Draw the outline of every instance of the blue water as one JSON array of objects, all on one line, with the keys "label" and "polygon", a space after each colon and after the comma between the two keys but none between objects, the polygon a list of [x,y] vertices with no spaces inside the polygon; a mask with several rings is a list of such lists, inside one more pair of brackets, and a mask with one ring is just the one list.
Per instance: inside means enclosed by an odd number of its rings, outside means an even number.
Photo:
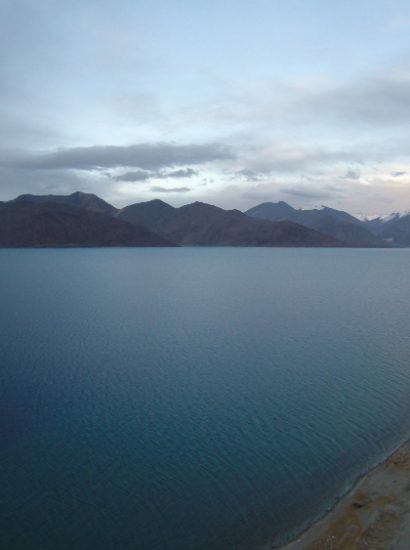
[{"label": "blue water", "polygon": [[0,547],[10,549],[130,549],[147,550],[248,549],[284,541],[323,512],[353,481],[410,435],[410,250],[181,248],[159,249],[0,250],[0,499]]}]

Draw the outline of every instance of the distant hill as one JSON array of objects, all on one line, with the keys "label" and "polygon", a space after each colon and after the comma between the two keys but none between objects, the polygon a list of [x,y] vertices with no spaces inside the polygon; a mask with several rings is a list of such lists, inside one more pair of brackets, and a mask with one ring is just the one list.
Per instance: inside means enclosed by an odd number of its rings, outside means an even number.
[{"label": "distant hill", "polygon": [[9,201],[0,203],[0,247],[33,247],[88,246],[172,246],[171,242],[141,226],[128,223],[98,212],[86,210],[68,204]]},{"label": "distant hill", "polygon": [[246,211],[247,215],[253,218],[274,221],[291,221],[333,237],[349,246],[358,247],[377,247],[388,246],[388,244],[381,238],[369,230],[362,221],[345,212],[330,208],[324,207],[320,209],[302,210],[295,209],[285,202],[282,201],[277,203],[272,202],[262,203]]},{"label": "distant hill", "polygon": [[75,192],[69,195],[38,195],[26,194],[18,196],[13,202],[29,202],[38,204],[47,202],[48,203],[54,202],[52,203],[66,204],[78,207],[83,209],[108,215],[114,215],[117,210],[116,208],[94,194],[79,192]]},{"label": "distant hill", "polygon": [[292,222],[274,222],[253,219],[238,210],[225,210],[208,204],[197,202],[177,208],[171,206],[159,200],[155,200],[147,202],[134,204],[124,208],[118,212],[117,217],[128,222],[143,224],[148,228],[181,245],[234,246],[343,246],[338,240]]},{"label": "distant hill", "polygon": [[367,228],[380,238],[387,240],[396,246],[410,246],[410,212],[405,212],[403,213],[394,213],[388,216],[381,217],[370,220],[366,220],[365,223]]}]

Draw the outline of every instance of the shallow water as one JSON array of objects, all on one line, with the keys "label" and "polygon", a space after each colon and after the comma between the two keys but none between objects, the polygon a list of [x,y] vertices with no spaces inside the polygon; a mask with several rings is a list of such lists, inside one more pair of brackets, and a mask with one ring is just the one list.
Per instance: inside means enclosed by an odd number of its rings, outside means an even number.
[{"label": "shallow water", "polygon": [[407,437],[410,431],[410,250],[181,248],[177,249],[98,249],[0,250],[0,418],[1,548],[26,549],[129,549],[148,550],[247,549],[285,540],[328,507],[355,479]]}]

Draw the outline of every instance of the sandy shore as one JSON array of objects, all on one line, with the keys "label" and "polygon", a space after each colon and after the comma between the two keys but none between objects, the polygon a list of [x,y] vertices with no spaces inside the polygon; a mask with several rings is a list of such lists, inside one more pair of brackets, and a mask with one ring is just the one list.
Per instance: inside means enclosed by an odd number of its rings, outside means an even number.
[{"label": "sandy shore", "polygon": [[301,535],[298,539],[287,545],[282,547],[282,550],[388,550],[410,550],[410,442],[408,442],[384,462],[360,480],[350,492],[322,519]]}]

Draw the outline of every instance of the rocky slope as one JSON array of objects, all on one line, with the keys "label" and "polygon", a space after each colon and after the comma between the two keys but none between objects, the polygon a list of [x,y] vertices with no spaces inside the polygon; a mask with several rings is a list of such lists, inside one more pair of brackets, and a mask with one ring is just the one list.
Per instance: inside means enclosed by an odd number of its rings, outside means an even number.
[{"label": "rocky slope", "polygon": [[139,225],[131,224],[126,222],[98,212],[84,210],[68,204],[50,203],[16,202],[2,202],[0,206],[0,247],[7,247],[104,246],[172,246],[168,240]]},{"label": "rocky slope", "polygon": [[280,221],[289,220],[333,237],[344,243],[348,246],[357,247],[379,247],[388,246],[388,243],[381,238],[370,231],[362,221],[343,211],[325,207],[318,209],[305,210],[293,208],[285,202],[273,203],[262,203],[246,211],[247,216],[259,219],[265,219],[273,221]]},{"label": "rocky slope", "polygon": [[139,223],[173,241],[183,245],[232,246],[343,246],[338,240],[292,222],[274,222],[253,219],[238,210],[226,210],[210,205],[198,202],[176,208],[158,200],[134,204],[123,209],[117,214],[118,218],[133,223]]}]

